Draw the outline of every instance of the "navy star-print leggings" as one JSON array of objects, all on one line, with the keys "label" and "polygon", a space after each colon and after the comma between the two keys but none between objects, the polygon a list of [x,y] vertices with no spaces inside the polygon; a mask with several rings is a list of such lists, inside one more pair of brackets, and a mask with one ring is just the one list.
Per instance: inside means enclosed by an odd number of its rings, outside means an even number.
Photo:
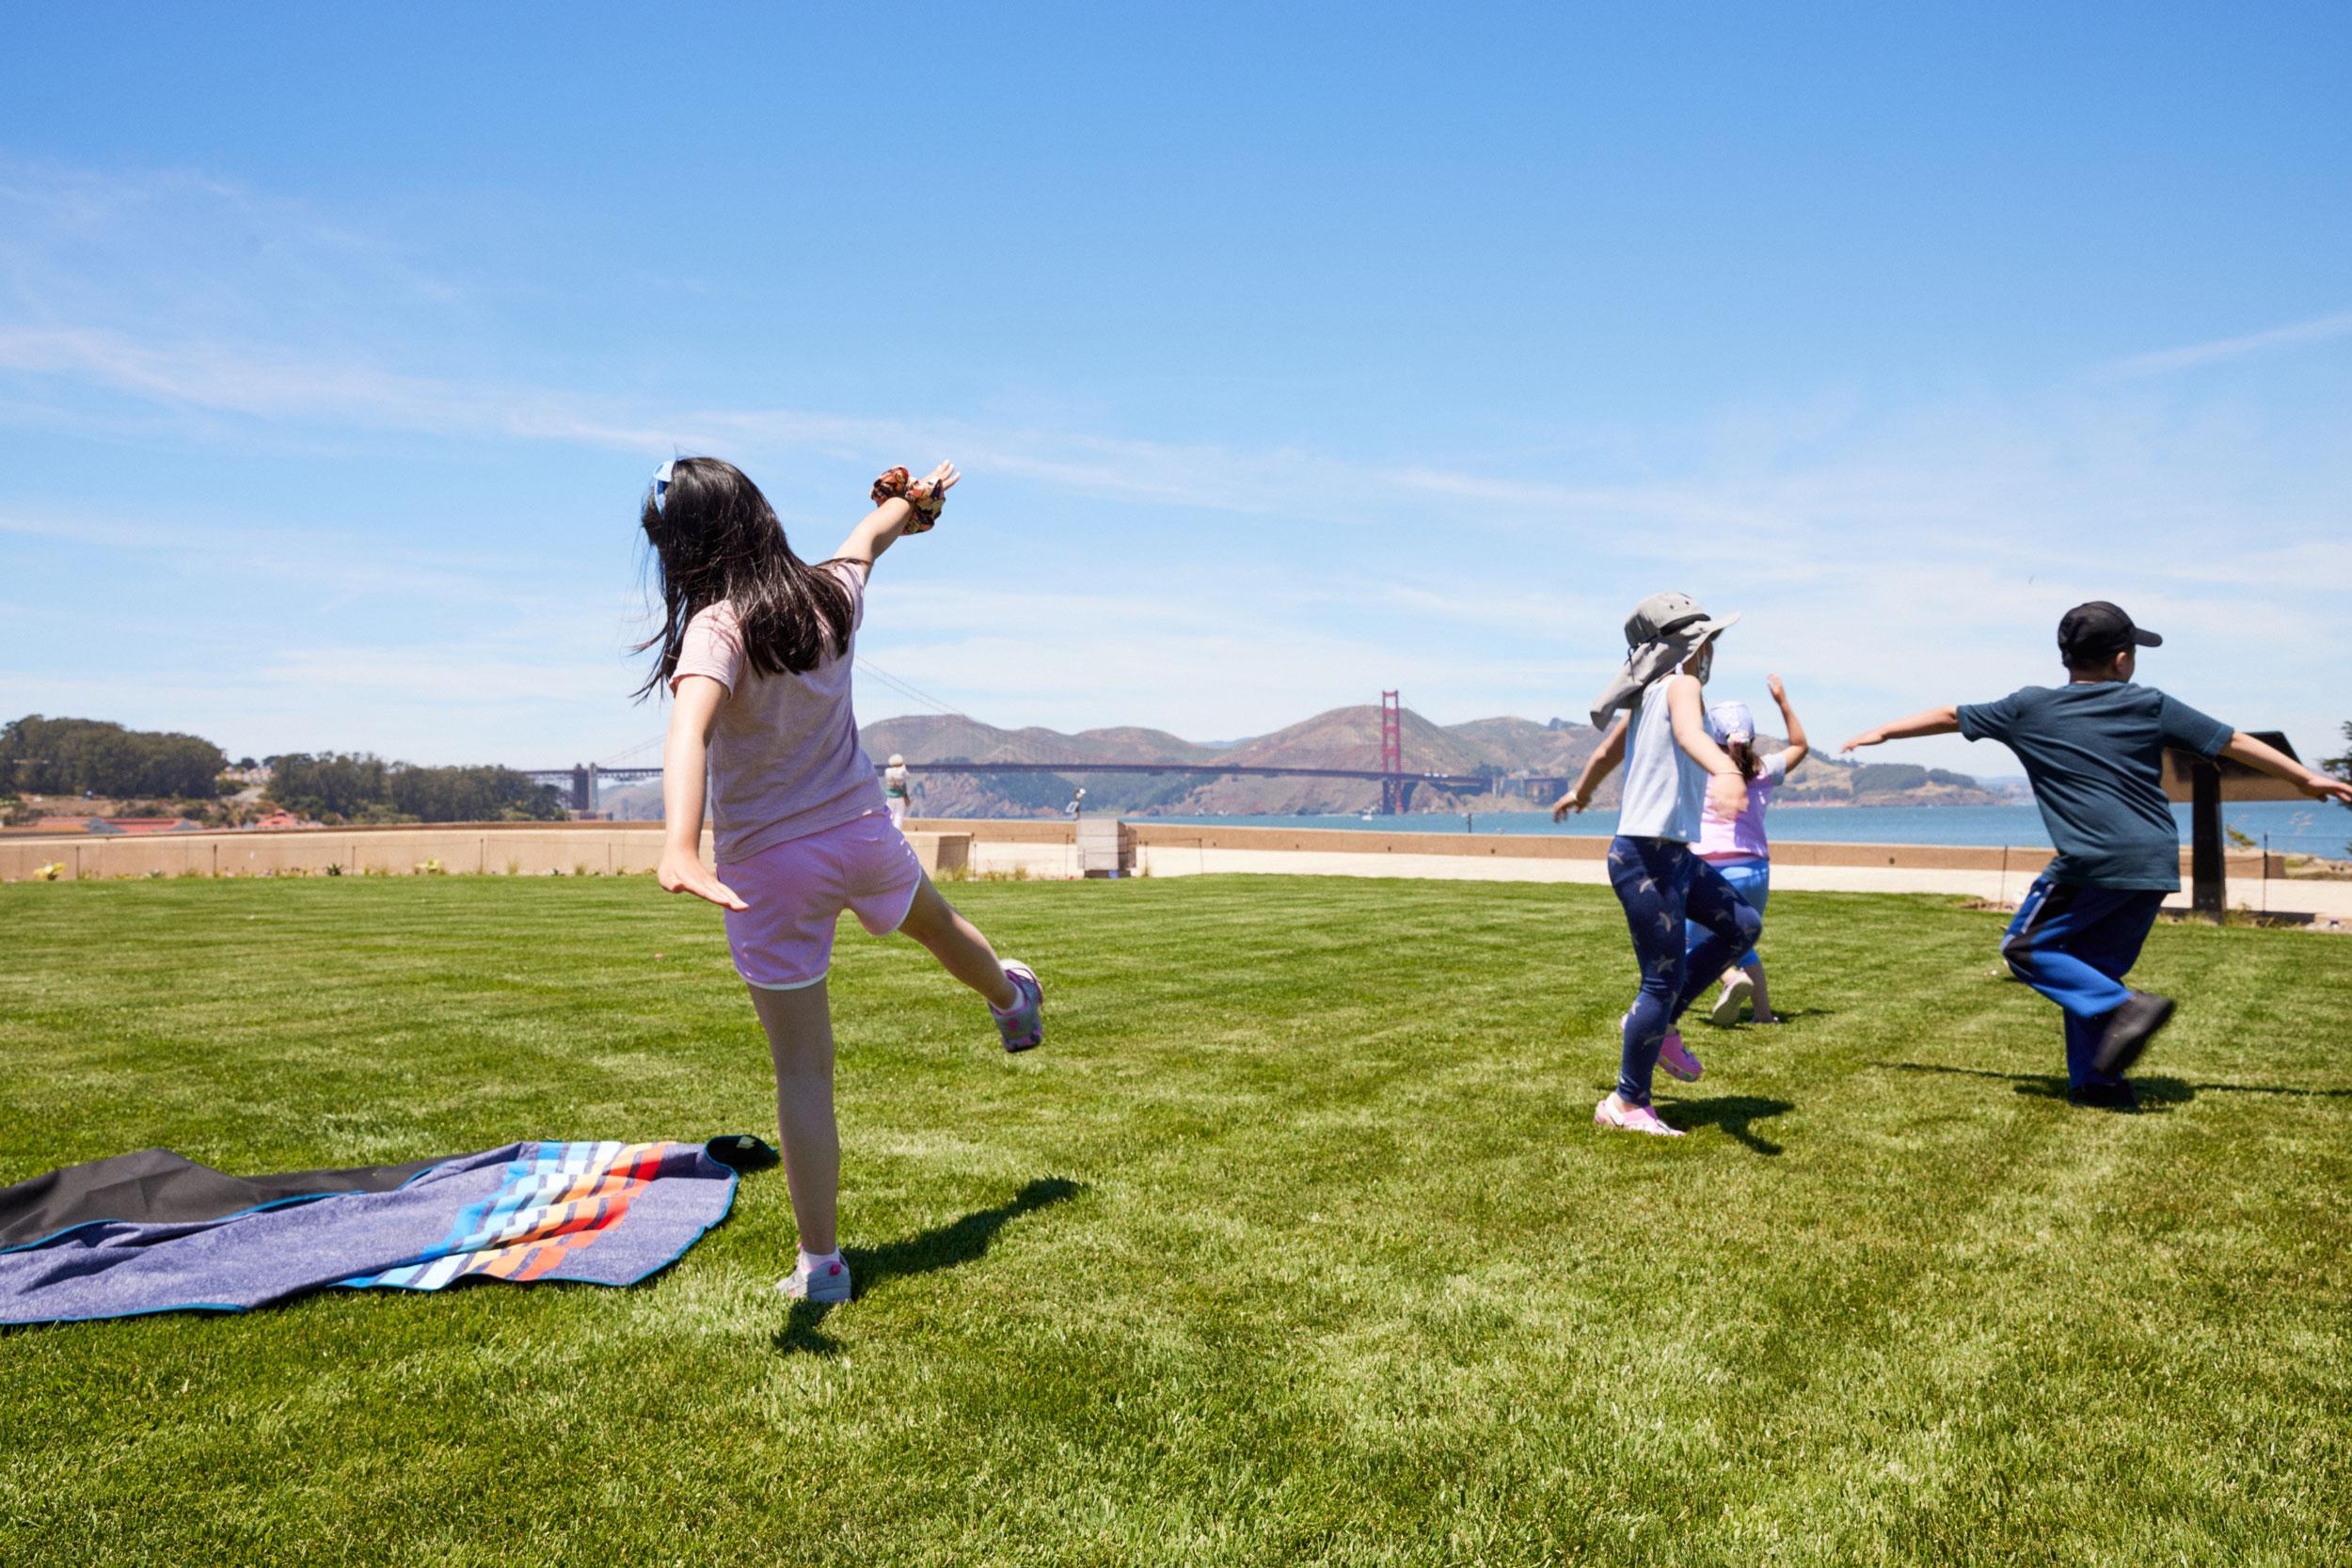
[{"label": "navy star-print leggings", "polygon": [[[1734,891],[1719,871],[1680,841],[1618,835],[1607,854],[1610,879],[1625,911],[1641,973],[1640,990],[1623,1023],[1618,1096],[1631,1105],[1648,1105],[1655,1066],[1666,1034],[1684,1011],[1761,934],[1762,917]],[[1704,939],[1686,948],[1685,920],[1704,930]]]}]

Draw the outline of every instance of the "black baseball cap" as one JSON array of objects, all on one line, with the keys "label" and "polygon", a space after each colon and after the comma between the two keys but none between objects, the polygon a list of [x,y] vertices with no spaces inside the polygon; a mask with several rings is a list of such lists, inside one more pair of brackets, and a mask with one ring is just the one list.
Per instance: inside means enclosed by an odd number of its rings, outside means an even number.
[{"label": "black baseball cap", "polygon": [[2109,601],[2090,601],[2070,610],[2060,622],[2057,638],[2062,655],[2071,667],[2106,659],[2133,646],[2162,646],[2162,636],[2137,626],[2124,610]]}]

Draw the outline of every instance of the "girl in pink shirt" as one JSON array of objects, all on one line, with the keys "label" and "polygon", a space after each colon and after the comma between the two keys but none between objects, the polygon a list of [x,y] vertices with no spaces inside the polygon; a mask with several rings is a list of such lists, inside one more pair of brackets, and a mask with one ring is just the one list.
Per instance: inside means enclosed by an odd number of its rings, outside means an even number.
[{"label": "girl in pink shirt", "polygon": [[[814,566],[796,557],[771,505],[739,469],[711,457],[665,463],[645,499],[640,521],[658,561],[665,617],[660,631],[640,647],[660,650],[642,694],[667,688],[674,699],[662,762],[666,835],[658,879],[665,892],[692,894],[723,908],[730,950],[772,1048],[781,1144],[801,1244],[795,1270],[777,1288],[795,1300],[847,1301],[852,1280],[837,1247],[838,1133],[834,1110],[834,1040],[825,982],[838,915],[850,910],[871,934],[903,931],[989,1003],[1006,1051],[1024,1051],[1041,1042],[1041,988],[1025,964],[1001,962],[986,939],[938,895],[891,817],[860,738],[850,702],[853,647],[874,563],[902,535],[929,530],[960,474],[946,463],[917,483],[897,468],[876,483],[873,509],[828,561]],[[703,866],[699,851],[706,791],[713,812],[717,874]]]},{"label": "girl in pink shirt", "polygon": [[[1709,808],[1703,814],[1697,853],[1716,867],[1744,901],[1762,914],[1769,899],[1770,850],[1763,819],[1773,793],[1810,752],[1806,736],[1777,675],[1771,675],[1767,685],[1780,710],[1788,742],[1787,749],[1760,756],[1756,751],[1755,723],[1745,703],[1731,702],[1716,705],[1707,715],[1711,735],[1735,761],[1748,784],[1746,805],[1737,816],[1725,816]],[[1724,989],[1710,1012],[1711,1021],[1722,1026],[1737,1022],[1741,1006],[1752,999],[1754,1021],[1762,1024],[1780,1022],[1770,1008],[1764,968],[1757,951],[1752,947],[1724,977]],[[1693,947],[1704,935],[1692,927],[1690,939]]]}]

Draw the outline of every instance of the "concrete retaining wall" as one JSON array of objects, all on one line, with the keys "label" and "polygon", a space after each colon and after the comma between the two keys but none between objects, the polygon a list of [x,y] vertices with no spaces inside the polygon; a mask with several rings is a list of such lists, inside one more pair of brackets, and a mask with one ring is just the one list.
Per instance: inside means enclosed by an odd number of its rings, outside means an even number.
[{"label": "concrete retaining wall", "polygon": [[[421,863],[435,861],[448,874],[588,875],[650,874],[659,861],[662,832],[659,823],[575,822],[384,827],[125,836],[11,836],[0,841],[0,879],[25,880],[42,864],[60,863],[62,878],[317,875],[337,864],[344,874],[413,874]],[[1145,819],[1130,825],[1146,863],[1183,851],[1370,857],[1586,863],[1597,868],[1606,856],[1607,839],[1566,835],[1438,833],[1154,823]],[[1775,870],[1841,867],[2028,876],[2047,860],[2046,850],[2021,848],[1779,842],[1772,847]],[[909,837],[932,873],[967,867],[973,845],[1019,848],[1041,875],[1060,849],[1074,870],[1074,826],[1067,819],[986,820],[917,818],[908,822]],[[2227,875],[2234,881],[2284,878],[2284,856],[2233,850],[2227,855]],[[2184,849],[2181,875],[2191,871]]]},{"label": "concrete retaining wall", "polygon": [[[567,823],[375,827],[348,829],[8,839],[0,843],[0,880],[29,880],[43,864],[60,865],[59,879],[161,877],[249,877],[326,875],[331,865],[346,875],[412,875],[435,862],[445,874],[531,875],[649,875],[659,863],[662,842],[660,824]],[[928,872],[961,870],[969,864],[971,837],[963,832],[910,832],[909,837]],[[702,848],[706,863],[711,859],[711,837],[706,832]]]},{"label": "concrete retaining wall", "polygon": [[[1154,823],[1146,818],[1130,823],[1138,847],[1359,855],[1462,856],[1518,861],[1605,861],[1609,840],[1596,836],[1414,832]],[[1775,842],[1772,847],[1774,866],[1837,866],[2031,874],[2049,860],[2046,848]],[[923,827],[968,832],[977,844],[1073,844],[1073,826],[1065,820],[1002,821],[925,818]],[[2265,874],[2262,851],[2233,851],[2226,856],[2229,877],[2261,879]],[[2271,855],[2267,875],[2284,877],[2284,856]],[[2190,876],[2189,851],[2181,852],[2181,875]]]}]

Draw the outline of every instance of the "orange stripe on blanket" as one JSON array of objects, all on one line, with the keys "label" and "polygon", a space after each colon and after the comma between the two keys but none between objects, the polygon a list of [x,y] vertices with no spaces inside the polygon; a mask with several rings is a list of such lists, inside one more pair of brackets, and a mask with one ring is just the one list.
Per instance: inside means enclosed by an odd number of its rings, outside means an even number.
[{"label": "orange stripe on blanket", "polygon": [[642,1182],[652,1179],[659,1166],[662,1151],[669,1146],[662,1144],[641,1144],[622,1147],[610,1159],[599,1161],[575,1175],[574,1181],[553,1200],[559,1202],[578,1201],[606,1190],[613,1183]]},{"label": "orange stripe on blanket", "polygon": [[534,1212],[530,1227],[508,1239],[501,1246],[519,1246],[576,1236],[585,1240],[621,1221],[634,1198],[648,1184],[637,1183],[597,1197]]},{"label": "orange stripe on blanket", "polygon": [[568,1235],[542,1244],[534,1249],[538,1256],[527,1261],[515,1277],[521,1282],[529,1282],[540,1278],[556,1267],[569,1251],[586,1245],[595,1239],[596,1232],[583,1232]]},{"label": "orange stripe on blanket", "polygon": [[496,1247],[477,1251],[460,1270],[460,1275],[481,1274],[525,1283],[541,1277],[558,1266],[570,1251],[588,1244],[624,1217],[636,1196],[651,1185],[670,1144],[655,1143],[625,1146],[611,1159],[578,1173],[562,1194],[513,1218],[527,1221],[526,1228]]},{"label": "orange stripe on blanket", "polygon": [[504,1247],[481,1255],[462,1274],[483,1274],[503,1279],[514,1279],[531,1252],[536,1250],[536,1243]]}]

